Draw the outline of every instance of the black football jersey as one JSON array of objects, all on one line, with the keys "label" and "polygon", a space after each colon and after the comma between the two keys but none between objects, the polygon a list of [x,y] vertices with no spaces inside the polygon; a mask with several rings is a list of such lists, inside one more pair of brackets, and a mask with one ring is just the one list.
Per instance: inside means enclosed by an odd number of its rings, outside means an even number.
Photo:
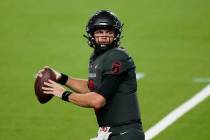
[{"label": "black football jersey", "polygon": [[102,85],[103,78],[107,75],[120,75],[125,72],[126,76],[126,77],[121,80],[119,85],[118,87],[112,95],[107,98],[103,95],[106,98],[106,104],[105,106],[95,111],[97,118],[97,119],[99,126],[109,126],[121,124],[131,121],[140,120],[140,114],[139,107],[137,99],[137,86],[135,70],[135,65],[132,58],[126,53],[125,49],[119,48],[113,48],[109,50],[108,50],[102,54],[96,57],[94,53],[90,56],[89,71],[88,86],[91,91],[96,92],[100,94],[100,92],[98,92]]}]

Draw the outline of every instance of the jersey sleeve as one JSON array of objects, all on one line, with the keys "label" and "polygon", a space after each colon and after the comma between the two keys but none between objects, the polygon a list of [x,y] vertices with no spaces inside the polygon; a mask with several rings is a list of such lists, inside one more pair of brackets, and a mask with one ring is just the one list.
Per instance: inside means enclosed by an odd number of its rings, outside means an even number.
[{"label": "jersey sleeve", "polygon": [[102,82],[101,86],[98,90],[97,93],[98,93],[103,96],[106,100],[106,101],[110,100],[110,99],[114,93],[115,93],[119,86],[121,81],[125,76],[125,74],[122,74],[118,75],[105,75]]},{"label": "jersey sleeve", "polygon": [[120,74],[131,69],[135,68],[135,67],[134,63],[132,59],[125,51],[119,50],[117,50],[117,49],[113,51],[108,55],[106,57],[103,64],[103,74]]}]

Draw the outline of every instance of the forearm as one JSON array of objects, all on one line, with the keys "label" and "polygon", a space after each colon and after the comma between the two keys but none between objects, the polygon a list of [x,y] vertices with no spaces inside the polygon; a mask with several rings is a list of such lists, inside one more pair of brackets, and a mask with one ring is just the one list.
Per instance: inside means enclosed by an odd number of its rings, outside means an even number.
[{"label": "forearm", "polygon": [[88,89],[87,79],[80,79],[72,77],[68,78],[68,79],[65,85],[66,86],[72,90],[78,93],[85,93],[90,92],[89,87]]},{"label": "forearm", "polygon": [[[67,91],[63,86],[56,82],[51,80],[49,80],[46,82],[44,82],[44,87],[43,85],[42,89],[45,94],[51,94],[60,98],[65,101],[71,102],[79,106],[90,108],[99,108],[105,105],[106,101],[106,100],[103,96],[98,93],[94,92],[90,92],[89,89],[85,88],[88,86],[81,85],[81,83],[86,84],[85,80],[79,80],[72,78],[72,79],[67,77],[67,84],[71,85],[70,86],[70,88],[74,87],[74,89],[78,88],[78,90],[83,91],[87,90],[89,91],[84,94],[80,94],[76,92]],[[75,84],[77,86],[72,86]],[[79,85],[81,86],[78,86]]]},{"label": "forearm", "polygon": [[68,100],[72,103],[82,107],[91,108],[99,108],[105,105],[105,100],[102,96],[97,93],[93,92],[91,92],[84,94],[72,93],[68,98]]}]

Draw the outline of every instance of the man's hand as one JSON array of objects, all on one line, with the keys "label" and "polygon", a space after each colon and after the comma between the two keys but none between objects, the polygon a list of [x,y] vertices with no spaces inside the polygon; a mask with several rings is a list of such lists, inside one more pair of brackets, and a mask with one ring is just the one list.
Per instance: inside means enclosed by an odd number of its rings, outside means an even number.
[{"label": "man's hand", "polygon": [[67,90],[61,85],[51,80],[47,81],[49,82],[44,82],[44,85],[46,86],[42,87],[43,91],[43,93],[47,94],[51,94],[60,98],[61,98],[63,93],[65,93],[63,92]]}]

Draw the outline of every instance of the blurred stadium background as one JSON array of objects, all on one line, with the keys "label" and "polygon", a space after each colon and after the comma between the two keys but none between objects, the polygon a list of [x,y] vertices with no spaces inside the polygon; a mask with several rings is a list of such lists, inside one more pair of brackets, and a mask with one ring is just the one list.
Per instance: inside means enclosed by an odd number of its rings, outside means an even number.
[{"label": "blurred stadium background", "polygon": [[[79,0],[75,1],[67,0],[54,1],[50,0],[1,0],[0,3],[0,107],[0,140],[52,140],[56,139],[63,140],[86,140],[96,135],[97,127],[96,120],[92,109],[84,109],[71,104],[67,104],[55,98],[47,104],[43,105],[39,104],[35,98],[33,87],[35,73],[41,68],[46,65],[51,66],[60,71],[76,77],[87,78],[87,73],[88,61],[91,50],[82,36],[85,32],[85,26],[88,19],[96,10],[105,9],[111,10],[116,13],[125,24],[123,34],[122,44],[133,57],[137,66],[137,72],[141,72],[145,74],[144,78],[138,81],[138,97],[140,102],[144,127],[145,131],[151,127],[172,110],[184,102],[207,85],[210,81],[210,0],[134,0],[126,1],[116,0],[112,1],[84,0]],[[207,140],[210,136],[210,98],[207,99],[185,115],[164,131],[154,138],[154,140]],[[201,80],[194,80],[197,78]]]}]

